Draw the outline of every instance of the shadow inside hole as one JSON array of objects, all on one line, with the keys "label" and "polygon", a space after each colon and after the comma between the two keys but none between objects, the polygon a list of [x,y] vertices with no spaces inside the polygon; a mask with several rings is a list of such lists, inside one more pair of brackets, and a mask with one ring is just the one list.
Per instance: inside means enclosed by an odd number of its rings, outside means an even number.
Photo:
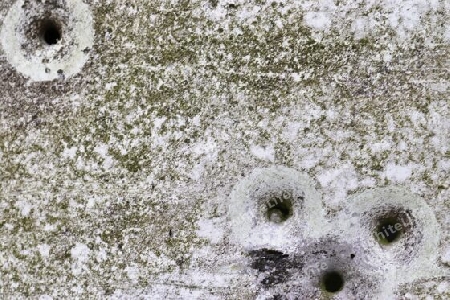
[{"label": "shadow inside hole", "polygon": [[61,40],[62,36],[62,32],[61,27],[56,21],[52,20],[43,20],[40,26],[40,35],[45,44],[50,45],[55,45]]},{"label": "shadow inside hole", "polygon": [[325,291],[332,293],[335,293],[343,289],[344,284],[344,280],[342,274],[336,271],[331,271],[324,274],[321,279],[321,285]]},{"label": "shadow inside hole", "polygon": [[394,242],[398,240],[402,234],[404,229],[400,220],[395,217],[385,217],[380,219],[379,219],[377,227],[376,226],[375,236],[381,244],[389,244]]},{"label": "shadow inside hole", "polygon": [[291,199],[279,197],[275,197],[269,200],[267,204],[267,211],[266,216],[269,221],[276,223],[280,223],[285,221],[293,215],[293,207]]}]

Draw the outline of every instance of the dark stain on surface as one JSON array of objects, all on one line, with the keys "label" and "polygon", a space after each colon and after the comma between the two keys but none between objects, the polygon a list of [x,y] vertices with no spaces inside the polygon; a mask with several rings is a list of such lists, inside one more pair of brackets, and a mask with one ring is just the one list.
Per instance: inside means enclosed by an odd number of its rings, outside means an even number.
[{"label": "dark stain on surface", "polygon": [[252,258],[252,262],[251,267],[256,270],[260,272],[265,273],[266,275],[261,282],[262,286],[269,287],[287,281],[291,276],[290,270],[294,268],[301,268],[301,266],[297,265],[294,266],[294,262],[288,255],[276,250],[272,250],[263,248],[263,249],[250,251],[250,255]]}]

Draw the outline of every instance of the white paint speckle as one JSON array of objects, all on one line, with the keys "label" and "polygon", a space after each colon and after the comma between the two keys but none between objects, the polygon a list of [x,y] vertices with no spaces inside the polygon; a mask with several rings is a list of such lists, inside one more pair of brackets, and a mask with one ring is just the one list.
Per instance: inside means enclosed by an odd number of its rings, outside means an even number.
[{"label": "white paint speckle", "polygon": [[387,164],[386,169],[384,173],[384,176],[389,180],[395,182],[403,182],[408,179],[411,175],[413,170],[416,167],[413,165],[399,165],[391,163]]},{"label": "white paint speckle", "polygon": [[76,244],[71,250],[71,255],[73,259],[79,261],[79,262],[83,262],[87,261],[89,257],[90,249],[84,244],[80,243],[76,243]]},{"label": "white paint speckle", "polygon": [[358,181],[355,169],[352,165],[347,164],[342,166],[338,168],[327,170],[319,174],[317,178],[321,185],[328,191],[329,197],[327,197],[327,203],[329,204],[336,205],[346,199],[348,191],[358,188]]},{"label": "white paint speckle", "polygon": [[216,243],[217,243],[223,238],[224,232],[222,227],[215,224],[214,220],[204,219],[206,220],[199,220],[197,224],[198,224],[199,228],[196,232],[199,237],[201,237],[209,239],[211,243],[215,244]]},{"label": "white paint speckle", "polygon": [[385,151],[390,149],[390,147],[392,147],[391,143],[387,141],[384,141],[380,142],[374,143],[370,145],[370,148],[374,154],[375,153]]},{"label": "white paint speckle", "polygon": [[449,289],[449,282],[445,282],[445,281],[441,283],[437,286],[436,290],[440,293],[444,293],[448,291]]},{"label": "white paint speckle", "polygon": [[136,282],[137,282],[139,278],[139,274],[140,272],[138,267],[134,266],[127,266],[125,269],[127,276],[131,281]]},{"label": "white paint speckle", "polygon": [[25,217],[29,216],[30,213],[33,208],[33,205],[29,202],[24,200],[16,202],[16,206],[20,209],[21,213],[21,215]]},{"label": "white paint speckle", "polygon": [[268,161],[273,162],[275,158],[275,151],[272,145],[265,146],[253,145],[250,148],[250,152],[256,157],[259,159]]},{"label": "white paint speckle", "polygon": [[314,29],[319,30],[326,30],[330,28],[331,26],[331,17],[329,13],[325,12],[307,12],[304,17],[304,21],[306,25]]},{"label": "white paint speckle", "polygon": [[65,148],[65,149],[62,154],[63,157],[72,159],[75,158],[77,151],[77,147],[73,146],[75,147]]},{"label": "white paint speckle", "polygon": [[450,245],[446,245],[448,246],[444,248],[441,258],[442,262],[443,262],[448,265],[450,266]]},{"label": "white paint speckle", "polygon": [[94,148],[94,152],[98,153],[104,160],[103,161],[103,166],[106,170],[107,169],[111,168],[114,162],[112,157],[109,154],[108,156],[109,147],[108,145],[101,143],[103,144],[100,144]]},{"label": "white paint speckle", "polygon": [[355,35],[356,40],[357,39],[360,39],[365,37],[367,33],[367,29],[368,23],[367,17],[359,17],[355,19],[352,24],[352,29]]},{"label": "white paint speckle", "polygon": [[37,247],[39,252],[42,257],[47,258],[49,257],[50,250],[50,246],[47,244],[42,244]]}]

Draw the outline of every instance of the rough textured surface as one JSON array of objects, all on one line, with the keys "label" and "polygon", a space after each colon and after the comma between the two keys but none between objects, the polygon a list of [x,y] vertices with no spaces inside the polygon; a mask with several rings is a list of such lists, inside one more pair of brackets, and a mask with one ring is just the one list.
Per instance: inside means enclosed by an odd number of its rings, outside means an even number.
[{"label": "rough textured surface", "polygon": [[[442,299],[450,298],[450,91],[450,8],[448,0],[362,1],[254,1],[242,0],[170,1],[24,0],[24,9],[30,5],[62,22],[62,39],[57,45],[43,45],[41,40],[20,35],[21,26],[14,29],[30,55],[35,55],[31,46],[42,47],[45,56],[57,48],[82,50],[82,69],[70,73],[58,72],[50,78],[25,73],[14,62],[22,53],[11,54],[6,46],[12,44],[1,34],[0,70],[0,294],[6,298],[92,298],[209,299],[359,298]],[[266,229],[287,227],[285,246],[281,238],[277,247],[255,249],[235,239],[232,192],[262,168],[283,168],[302,173],[314,186],[324,224],[302,232],[301,209],[280,224],[267,223]],[[417,218],[413,232],[405,231],[403,237],[415,236],[407,256],[420,265],[421,252],[428,256],[425,269],[405,269],[400,249],[381,246],[369,234],[374,219],[392,202]],[[324,291],[319,278],[330,268],[346,268],[343,290],[332,294]],[[362,202],[373,190],[396,190],[395,195],[411,195],[411,202],[385,198],[382,206],[364,211]],[[70,8],[73,3],[83,1],[92,13],[92,28],[73,25],[82,23]],[[10,27],[8,14],[18,7],[15,0],[0,1],[0,31]],[[79,48],[66,40],[81,41],[93,30],[93,48]],[[67,63],[72,56],[63,50],[55,59]],[[248,212],[258,222],[264,222],[263,214]],[[439,235],[437,245],[433,244],[432,231]],[[268,187],[286,183],[282,178]],[[268,271],[261,271],[266,258]],[[257,199],[260,210],[265,200]],[[397,278],[386,285],[386,278]]]}]

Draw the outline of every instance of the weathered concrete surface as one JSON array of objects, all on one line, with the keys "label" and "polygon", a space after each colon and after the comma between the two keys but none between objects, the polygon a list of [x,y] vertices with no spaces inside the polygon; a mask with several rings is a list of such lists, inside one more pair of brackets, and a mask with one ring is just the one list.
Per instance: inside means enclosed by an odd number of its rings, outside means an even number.
[{"label": "weathered concrete surface", "polygon": [[[450,103],[449,99],[450,57],[450,5],[446,0],[424,1],[324,1],[317,5],[316,1],[104,1],[84,0],[92,15],[92,28],[81,26],[71,5],[79,1],[26,1],[44,16],[60,19],[63,39],[56,45],[45,45],[39,35],[14,26],[16,41],[4,30],[17,1],[0,1],[1,46],[22,43],[19,47],[0,47],[0,291],[2,298],[55,298],[92,297],[168,299],[273,299],[279,297],[352,299],[366,294],[369,298],[449,299],[450,233]],[[309,177],[320,203],[315,226],[296,218],[311,211],[297,211],[287,222],[296,221],[270,251],[249,247],[235,238],[236,222],[229,209],[240,199],[231,197],[256,170],[281,166]],[[401,189],[398,195],[410,194],[414,206],[424,210],[411,230],[411,236],[420,236],[403,257],[373,242],[365,227],[377,213],[369,211],[351,224],[354,200],[365,199],[371,188]],[[346,263],[323,256],[326,266],[350,267],[342,292],[330,295],[319,286],[320,274],[304,274],[303,265],[321,263],[311,252],[337,249],[346,255],[356,249],[367,255],[367,259]],[[16,58],[22,54],[36,64],[62,65],[60,72],[34,77],[18,67]],[[91,30],[94,35],[92,47],[81,48],[69,41],[85,41]],[[79,58],[72,61],[72,50],[83,51]],[[39,14],[30,11],[22,15],[39,19]],[[436,248],[433,241],[432,231],[439,237]],[[84,61],[79,71],[70,63],[78,63]],[[265,184],[249,191],[265,190]],[[257,214],[252,221],[265,222]],[[36,55],[33,45],[44,51]],[[405,267],[412,260],[415,270]],[[279,226],[268,223],[265,230]],[[266,275],[269,284],[261,284]],[[275,265],[276,271],[264,270]]]}]

